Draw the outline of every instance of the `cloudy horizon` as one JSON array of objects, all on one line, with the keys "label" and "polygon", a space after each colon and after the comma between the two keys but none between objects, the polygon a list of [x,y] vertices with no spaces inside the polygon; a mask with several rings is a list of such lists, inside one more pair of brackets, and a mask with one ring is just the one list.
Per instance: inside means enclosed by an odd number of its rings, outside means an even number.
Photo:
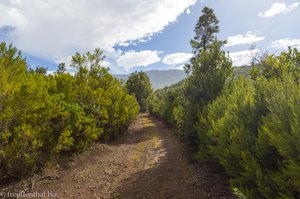
[{"label": "cloudy horizon", "polygon": [[[276,53],[286,50],[289,45],[300,49],[300,30],[295,28],[300,17],[300,1],[291,0],[283,1],[267,0],[263,2],[257,0],[251,1],[228,0],[224,1],[213,0],[209,1],[199,0],[154,0],[150,1],[130,0],[117,1],[113,0],[79,0],[75,1],[67,0],[2,0],[0,4],[0,41],[11,42],[24,53],[32,68],[38,65],[48,67],[49,71],[55,71],[58,62],[70,63],[70,57],[77,52],[81,53],[98,48],[103,49],[107,58],[103,64],[110,67],[112,73],[129,73],[135,70],[154,70],[181,69],[184,64],[188,62],[192,55],[189,40],[194,36],[193,29],[203,7],[207,6],[213,8],[220,22],[220,33],[218,37],[228,41],[224,48],[230,54],[235,66],[248,65],[253,54],[265,52]],[[256,49],[250,49],[255,42]]]}]

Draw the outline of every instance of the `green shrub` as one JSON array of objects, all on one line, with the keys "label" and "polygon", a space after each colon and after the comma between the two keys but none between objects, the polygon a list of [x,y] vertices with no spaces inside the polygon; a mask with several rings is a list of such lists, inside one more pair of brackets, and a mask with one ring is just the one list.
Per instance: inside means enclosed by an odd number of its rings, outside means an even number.
[{"label": "green shrub", "polygon": [[32,71],[28,72],[26,68],[27,64],[18,51],[11,45],[7,47],[5,43],[1,43],[0,48],[0,159],[0,181],[4,182],[13,179],[18,179],[24,176],[32,174],[42,167],[47,161],[59,158],[61,154],[79,152],[87,148],[92,142],[100,139],[105,140],[115,139],[124,132],[139,112],[139,105],[133,96],[129,95],[120,82],[111,76],[106,68],[101,67],[99,63],[103,59],[102,51],[96,49],[93,55],[90,51],[84,55],[77,53],[73,58],[73,65],[76,69],[76,75],[64,74],[63,70],[58,74],[47,76],[43,73]]}]

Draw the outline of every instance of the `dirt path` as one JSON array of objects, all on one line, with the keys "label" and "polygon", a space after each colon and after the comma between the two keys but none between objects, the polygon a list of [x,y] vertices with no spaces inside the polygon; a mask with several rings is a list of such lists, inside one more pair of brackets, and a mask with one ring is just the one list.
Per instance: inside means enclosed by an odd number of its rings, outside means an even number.
[{"label": "dirt path", "polygon": [[[189,163],[187,154],[183,145],[169,128],[159,121],[146,114],[141,114],[135,122],[130,128],[128,134],[116,142],[108,145],[102,144],[97,144],[87,151],[72,160],[68,168],[62,169],[56,169],[45,171],[42,176],[50,176],[38,181],[41,176],[36,176],[30,181],[35,183],[31,183],[32,193],[44,194],[41,198],[52,198],[67,198],[86,199],[99,198],[104,199],[108,198],[123,199],[160,199],[164,199],[168,198],[177,199],[233,198],[229,190],[226,178],[219,174],[215,174],[213,167],[206,165],[198,166]],[[28,182],[24,181],[16,184],[9,190],[21,190],[28,186]]]}]

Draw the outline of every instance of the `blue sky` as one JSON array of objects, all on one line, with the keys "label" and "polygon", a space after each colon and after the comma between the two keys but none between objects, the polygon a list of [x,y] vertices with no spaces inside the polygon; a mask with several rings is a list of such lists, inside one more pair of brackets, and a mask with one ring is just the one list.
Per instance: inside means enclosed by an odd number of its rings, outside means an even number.
[{"label": "blue sky", "polygon": [[[107,58],[102,65],[111,67],[111,73],[129,73],[136,70],[153,70],[180,69],[191,58],[191,48],[189,42],[194,34],[193,30],[204,6],[213,8],[220,22],[220,28],[219,39],[228,39],[228,43],[224,48],[230,55],[236,66],[248,64],[253,54],[266,52],[277,53],[284,50],[289,46],[300,48],[300,29],[298,24],[300,20],[300,1],[294,0],[283,1],[275,0],[196,0],[106,0],[3,0],[0,3],[0,41],[11,42],[21,49],[31,67],[35,68],[38,65],[47,67],[50,72],[55,70],[59,62],[70,63],[71,56],[77,51],[83,53],[97,47],[103,49]],[[250,48],[253,43],[257,45],[251,52]]]}]

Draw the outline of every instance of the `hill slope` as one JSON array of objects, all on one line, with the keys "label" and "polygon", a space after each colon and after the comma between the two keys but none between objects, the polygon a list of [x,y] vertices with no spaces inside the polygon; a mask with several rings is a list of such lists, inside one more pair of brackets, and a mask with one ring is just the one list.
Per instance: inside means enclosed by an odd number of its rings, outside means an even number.
[{"label": "hill slope", "polygon": [[[182,70],[177,70],[173,69],[175,70],[158,70],[146,71],[146,72],[149,77],[153,88],[156,89],[164,88],[165,86],[169,86],[178,82],[185,78],[186,76],[185,72]],[[119,79],[121,79],[125,81],[128,79],[129,75],[130,74],[115,74],[113,76]]]}]

